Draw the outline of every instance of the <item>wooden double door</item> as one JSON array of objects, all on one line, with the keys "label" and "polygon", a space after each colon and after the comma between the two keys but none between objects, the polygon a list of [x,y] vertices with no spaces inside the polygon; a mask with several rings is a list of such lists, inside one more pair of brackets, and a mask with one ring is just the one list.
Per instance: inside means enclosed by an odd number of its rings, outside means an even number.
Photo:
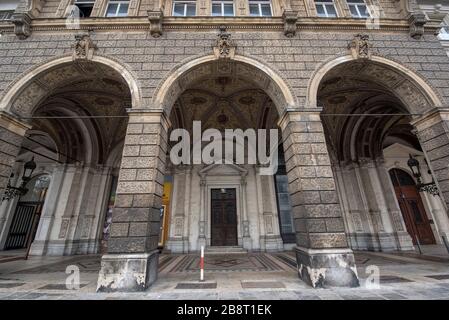
[{"label": "wooden double door", "polygon": [[411,236],[414,244],[417,244],[417,240],[421,244],[435,244],[435,240],[431,226],[423,205],[421,198],[413,178],[405,171],[398,169],[392,169],[390,172],[390,176],[393,183],[396,195],[404,220],[408,232]]},{"label": "wooden double door", "polygon": [[219,189],[211,189],[211,246],[235,246],[238,244],[237,237],[237,209],[236,188],[223,188]]}]

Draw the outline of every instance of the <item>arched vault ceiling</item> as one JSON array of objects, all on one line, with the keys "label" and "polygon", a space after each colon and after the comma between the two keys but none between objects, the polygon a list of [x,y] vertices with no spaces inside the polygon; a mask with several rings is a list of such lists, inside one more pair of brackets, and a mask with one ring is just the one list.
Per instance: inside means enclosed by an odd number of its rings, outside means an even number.
[{"label": "arched vault ceiling", "polygon": [[[32,124],[34,129],[46,132],[58,144],[58,149],[67,161],[80,160],[94,163],[103,163],[114,148],[125,136],[127,120],[126,108],[130,106],[131,96],[127,84],[117,72],[105,65],[89,62],[76,62],[62,65],[36,77],[23,89],[20,95],[14,102],[13,111],[23,116],[33,116]],[[85,155],[91,155],[88,160]]]},{"label": "arched vault ceiling", "polygon": [[13,102],[12,111],[22,116],[30,116],[41,105],[42,105],[49,96],[53,96],[59,92],[74,93],[78,91],[87,93],[88,92],[94,93],[101,92],[108,95],[113,96],[122,100],[122,105],[128,105],[131,100],[129,88],[121,76],[113,69],[101,64],[89,62],[78,62],[61,65],[35,77],[33,80],[28,83]]},{"label": "arched vault ceiling", "polygon": [[264,91],[255,87],[252,83],[238,77],[212,77],[203,79],[193,84],[184,91],[177,100],[171,113],[171,120],[174,128],[180,127],[191,130],[193,121],[201,121],[202,129],[214,128],[219,130],[230,129],[240,129],[245,130],[249,128],[276,128],[277,117],[278,118],[276,109],[272,101]]},{"label": "arched vault ceiling", "polygon": [[384,147],[395,142],[400,142],[416,148],[418,143],[411,131],[410,121],[411,117],[409,114],[427,103],[426,99],[412,83],[402,75],[383,66],[368,62],[354,62],[337,66],[324,77],[320,85],[318,95],[318,102],[323,109],[322,116],[333,161],[357,161],[362,158],[376,158],[381,156]]}]

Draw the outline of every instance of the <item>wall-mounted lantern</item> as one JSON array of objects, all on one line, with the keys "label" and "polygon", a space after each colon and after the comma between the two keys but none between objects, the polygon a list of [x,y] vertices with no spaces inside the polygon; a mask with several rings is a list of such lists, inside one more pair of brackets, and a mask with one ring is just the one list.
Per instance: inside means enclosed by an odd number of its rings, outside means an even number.
[{"label": "wall-mounted lantern", "polygon": [[15,187],[11,186],[10,182],[11,180],[14,176],[14,174],[11,174],[10,179],[4,193],[2,200],[2,202],[6,200],[10,200],[17,197],[21,196],[27,193],[29,191],[28,190],[25,186],[30,180],[34,171],[36,168],[36,164],[34,161],[34,156],[33,156],[30,161],[29,161],[24,164],[24,168],[21,180],[22,180],[21,184],[19,187]]},{"label": "wall-mounted lantern", "polygon": [[437,187],[435,183],[429,167],[427,163],[428,168],[428,174],[432,176],[432,182],[428,183],[422,183],[421,177],[422,179],[422,177],[420,169],[420,165],[419,161],[410,154],[409,155],[409,159],[407,163],[407,164],[412,172],[417,181],[417,187],[419,192],[426,192],[434,196],[440,195]]}]

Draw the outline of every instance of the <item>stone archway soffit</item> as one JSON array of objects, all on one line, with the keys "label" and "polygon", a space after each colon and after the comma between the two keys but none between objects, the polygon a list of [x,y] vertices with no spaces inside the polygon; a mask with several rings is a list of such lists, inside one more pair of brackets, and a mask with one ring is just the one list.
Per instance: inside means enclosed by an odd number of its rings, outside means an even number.
[{"label": "stone archway soffit", "polygon": [[[13,104],[21,93],[30,85],[38,86],[39,85],[33,82],[40,76],[63,65],[73,63],[72,55],[67,55],[51,59],[35,66],[30,70],[26,71],[23,75],[16,80],[7,87],[0,97],[0,110],[8,111],[25,116],[31,116],[32,110],[25,110],[25,112],[18,110],[13,110]],[[142,103],[141,93],[137,82],[137,78],[127,67],[117,60],[112,58],[99,55],[94,55],[90,62],[101,64],[114,70],[118,74],[119,74],[128,86],[131,95],[132,107],[138,109],[143,108]],[[40,99],[43,94],[38,96],[34,95],[29,96],[32,99]],[[37,91],[45,92],[45,90],[37,88]],[[33,103],[33,107],[35,107],[36,103]]]},{"label": "stone archway soffit", "polygon": [[[443,106],[443,99],[438,91],[433,88],[425,78],[420,75],[414,70],[409,67],[391,59],[376,55],[371,56],[369,60],[355,59],[350,55],[344,55],[327,61],[320,65],[313,74],[309,82],[307,90],[306,105],[307,108],[317,108],[317,99],[319,87],[321,82],[328,73],[334,68],[348,62],[365,61],[379,64],[398,73],[409,81],[405,81],[394,90],[395,92],[405,104],[410,111],[417,111],[418,108],[412,109],[411,105],[418,103],[423,107],[430,108]],[[410,84],[417,88],[420,95],[417,95],[413,87],[410,87]]]},{"label": "stone archway soffit", "polygon": [[[199,66],[214,62],[219,60],[213,55],[202,56],[180,64],[162,81],[156,90],[152,104],[155,108],[162,109],[169,115],[172,107],[179,96],[184,90],[180,85],[179,80]],[[256,73],[258,73],[269,80],[268,86],[262,89],[266,92],[275,103],[277,108],[280,113],[287,109],[297,107],[297,102],[289,86],[279,74],[271,68],[255,59],[240,55],[236,55],[229,61],[239,63],[250,68]],[[202,76],[199,73],[197,77]]]}]

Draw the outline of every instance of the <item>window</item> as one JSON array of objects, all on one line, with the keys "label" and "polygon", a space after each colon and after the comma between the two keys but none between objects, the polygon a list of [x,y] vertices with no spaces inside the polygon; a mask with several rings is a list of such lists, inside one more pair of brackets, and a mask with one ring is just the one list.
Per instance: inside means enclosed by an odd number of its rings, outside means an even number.
[{"label": "window", "polygon": [[196,14],[196,1],[191,1],[187,0],[187,1],[178,0],[174,0],[173,7],[173,16],[195,16]]},{"label": "window", "polygon": [[83,18],[90,17],[90,16],[92,12],[95,1],[96,0],[75,0],[74,5],[76,5],[77,6],[79,10],[79,14],[81,18]]},{"label": "window", "polygon": [[250,16],[264,16],[268,17],[272,16],[271,1],[272,0],[249,0],[249,6]]},{"label": "window", "polygon": [[332,0],[315,0],[315,4],[317,12],[318,17],[337,17],[336,9],[335,8],[334,1]]},{"label": "window", "polygon": [[110,0],[108,4],[107,10],[106,13],[106,17],[123,17],[128,15],[129,1],[130,0]]},{"label": "window", "polygon": [[352,17],[357,18],[366,18],[370,17],[369,11],[367,6],[364,0],[349,0],[347,1]]},{"label": "window", "polygon": [[13,15],[14,11],[0,11],[0,21],[4,21],[8,20],[12,17],[12,13]]},{"label": "window", "polygon": [[212,16],[234,16],[234,5],[233,1],[226,0],[222,0],[218,1],[213,0],[212,3]]},{"label": "window", "polygon": [[9,20],[17,7],[19,0],[0,0],[0,21],[4,21]]}]

